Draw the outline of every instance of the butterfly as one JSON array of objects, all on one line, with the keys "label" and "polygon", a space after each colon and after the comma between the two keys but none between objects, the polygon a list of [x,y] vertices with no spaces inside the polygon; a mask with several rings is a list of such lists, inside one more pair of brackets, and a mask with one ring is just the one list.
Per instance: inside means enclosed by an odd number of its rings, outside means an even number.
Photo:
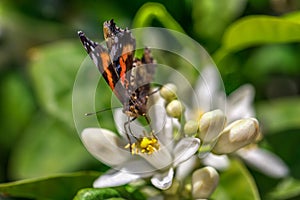
[{"label": "butterfly", "polygon": [[103,26],[104,40],[105,38],[107,48],[87,38],[83,32],[79,30],[78,34],[85,49],[109,86],[123,106],[123,111],[128,117],[128,121],[123,125],[130,144],[132,143],[127,132],[127,125],[131,135],[138,140],[131,131],[130,127],[130,123],[140,116],[144,117],[150,126],[150,120],[147,114],[148,108],[147,103],[150,95],[152,94],[150,84],[153,79],[155,71],[155,63],[149,48],[145,48],[142,58],[140,59],[134,57],[136,46],[136,41],[130,30],[128,28],[122,29],[118,27],[113,19],[104,22]]}]

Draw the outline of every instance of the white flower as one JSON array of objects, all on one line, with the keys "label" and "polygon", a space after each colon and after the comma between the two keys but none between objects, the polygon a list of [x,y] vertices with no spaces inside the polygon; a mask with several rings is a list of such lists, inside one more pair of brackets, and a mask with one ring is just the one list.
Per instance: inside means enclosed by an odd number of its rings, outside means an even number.
[{"label": "white flower", "polygon": [[[249,84],[243,85],[230,94],[227,98],[223,88],[221,86],[221,78],[217,69],[213,66],[206,66],[203,70],[196,84],[195,91],[197,98],[193,100],[192,110],[199,109],[202,113],[210,110],[219,109],[223,110],[229,124],[239,119],[255,117],[255,111],[253,105],[254,94],[255,92],[253,87]],[[287,176],[288,172],[288,168],[281,159],[272,153],[255,146],[251,148],[244,148],[238,151],[237,155],[244,159],[246,163],[267,175],[279,177]],[[228,159],[224,159],[224,155],[221,159],[216,159],[217,155],[210,155],[203,159],[204,164],[207,164],[219,169],[223,169],[227,165]],[[268,168],[259,161],[262,160],[267,160],[271,162],[272,168],[268,167]],[[214,133],[215,135],[220,133]]]},{"label": "white flower", "polygon": [[[99,188],[123,185],[141,178],[151,177],[151,181],[154,186],[163,190],[167,189],[171,186],[174,174],[174,170],[179,164],[193,156],[198,149],[201,141],[198,138],[184,137],[175,142],[173,136],[173,126],[172,119],[166,116],[164,108],[159,107],[149,111],[152,121],[151,125],[157,137],[159,145],[159,149],[150,154],[138,152],[133,155],[129,150],[124,148],[128,142],[123,129],[124,122],[128,120],[127,116],[122,113],[121,109],[117,109],[114,116],[120,137],[116,134],[106,129],[98,128],[91,128],[85,129],[82,133],[82,140],[88,151],[95,157],[102,162],[112,167],[107,173],[99,177],[94,183],[94,187]],[[132,133],[139,139],[144,133],[145,129],[136,121],[130,124]],[[135,141],[133,137],[131,141]]]},{"label": "white flower", "polygon": [[201,75],[196,83],[195,90],[196,96],[197,98],[193,100],[193,108],[201,109],[203,113],[204,112],[217,109],[221,109],[225,114],[229,123],[237,119],[255,117],[255,111],[253,107],[254,89],[250,84],[243,85],[233,92],[226,98],[226,95],[222,86],[222,80],[216,67],[212,66],[206,66],[202,71]]}]

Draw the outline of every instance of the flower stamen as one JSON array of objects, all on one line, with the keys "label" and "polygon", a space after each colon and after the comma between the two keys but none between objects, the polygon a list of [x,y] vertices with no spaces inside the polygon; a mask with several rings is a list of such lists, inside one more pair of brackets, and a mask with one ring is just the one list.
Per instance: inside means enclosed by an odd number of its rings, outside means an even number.
[{"label": "flower stamen", "polygon": [[[135,154],[141,153],[145,153],[149,155],[153,153],[158,150],[159,150],[159,146],[160,146],[157,139],[154,137],[153,136],[149,137],[144,136],[144,137],[138,140],[135,143],[131,144],[131,153],[134,155]],[[130,144],[128,144],[124,147],[127,148],[129,148],[130,146]]]}]

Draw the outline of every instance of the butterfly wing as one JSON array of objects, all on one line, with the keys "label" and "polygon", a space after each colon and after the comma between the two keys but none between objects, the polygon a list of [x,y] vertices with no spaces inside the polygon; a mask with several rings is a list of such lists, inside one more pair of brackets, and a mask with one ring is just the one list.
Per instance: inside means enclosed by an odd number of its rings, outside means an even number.
[{"label": "butterfly wing", "polygon": [[81,40],[86,50],[108,84],[113,91],[124,106],[124,112],[131,116],[135,116],[144,115],[147,111],[147,106],[146,106],[150,89],[150,83],[152,81],[155,68],[151,54],[150,49],[145,48],[144,54],[142,60],[136,59],[134,61],[134,56],[136,45],[135,39],[130,31],[126,28],[125,30],[117,27],[113,20],[110,20],[103,23],[103,32],[107,47],[107,49],[87,38],[82,31],[78,33]]},{"label": "butterfly wing", "polygon": [[121,80],[121,84],[126,88],[128,89],[128,85],[130,78],[130,73],[126,73],[131,70],[133,66],[134,52],[135,54],[136,43],[135,39],[130,31],[126,28],[125,30],[118,27],[116,25],[113,20],[110,20],[103,23],[103,30],[104,36],[108,49],[110,56],[114,63],[116,68],[117,73],[118,73]]},{"label": "butterfly wing", "polygon": [[109,52],[103,47],[102,46],[86,37],[84,33],[81,31],[79,31],[78,34],[84,47],[96,66],[97,66],[100,72],[109,86],[114,92],[117,97],[123,104],[127,100],[129,95],[127,93],[125,89],[122,84],[118,84],[120,77],[120,72],[119,72],[115,62],[112,62],[111,59]]},{"label": "butterfly wing", "polygon": [[145,47],[143,56],[140,62],[139,60],[135,61],[135,74],[134,79],[133,81],[136,89],[135,90],[137,97],[138,98],[142,99],[150,94],[150,84],[153,80],[153,78],[155,71],[155,64],[151,54],[150,48],[146,48]]}]

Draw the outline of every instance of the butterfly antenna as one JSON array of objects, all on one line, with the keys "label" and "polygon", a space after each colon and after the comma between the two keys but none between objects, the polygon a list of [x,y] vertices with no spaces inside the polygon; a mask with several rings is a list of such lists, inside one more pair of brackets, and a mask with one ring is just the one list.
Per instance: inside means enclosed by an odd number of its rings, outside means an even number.
[{"label": "butterfly antenna", "polygon": [[106,108],[102,110],[94,112],[89,113],[85,113],[85,116],[89,116],[99,114],[97,113],[104,112],[110,110],[117,109],[118,108],[122,108],[120,107],[115,107],[111,108]]},{"label": "butterfly antenna", "polygon": [[158,92],[159,92],[162,87],[161,85],[160,87],[153,91],[148,94],[148,96],[150,96]]}]

